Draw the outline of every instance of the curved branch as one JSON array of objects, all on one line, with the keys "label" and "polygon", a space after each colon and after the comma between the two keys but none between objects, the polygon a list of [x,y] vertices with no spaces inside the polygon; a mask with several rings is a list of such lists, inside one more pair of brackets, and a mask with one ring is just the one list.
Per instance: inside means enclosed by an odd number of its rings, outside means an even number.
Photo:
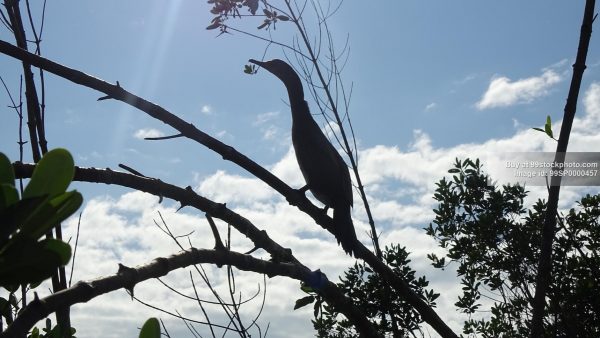
[{"label": "curved branch", "polygon": [[[253,241],[254,245],[261,248],[270,253],[273,258],[271,261],[287,263],[273,263],[275,267],[283,267],[281,271],[269,265],[275,271],[267,270],[259,270],[265,267],[261,264],[255,270],[245,267],[254,267],[251,262],[255,261],[269,263],[248,255],[234,254],[244,257],[243,263],[248,265],[239,265],[234,263],[217,260],[206,262],[195,262],[182,266],[177,266],[167,271],[163,274],[146,278],[155,278],[160,277],[175,269],[198,263],[213,263],[218,266],[227,265],[232,265],[242,270],[254,271],[272,276],[277,275],[290,277],[302,281],[309,282],[314,279],[314,273],[300,262],[292,255],[291,250],[283,248],[269,237],[266,231],[261,231],[248,220],[227,208],[224,204],[216,203],[197,194],[189,187],[185,189],[154,179],[121,172],[116,172],[109,169],[85,168],[76,167],[74,180],[79,181],[120,185],[178,201],[183,205],[191,206],[205,212],[230,224]],[[349,298],[333,283],[326,281],[323,287],[319,289],[321,295],[341,313],[345,315],[356,326],[357,330],[369,337],[376,337],[380,336],[361,310],[357,308]],[[13,163],[16,177],[23,178],[31,177],[35,165],[29,164]],[[120,286],[101,293],[95,294],[90,298],[77,302],[85,302],[97,295],[125,287]],[[216,253],[232,253],[225,250],[216,250],[214,255],[219,259],[223,258]],[[197,252],[211,252],[214,250],[203,250],[193,249]],[[141,280],[135,280],[131,287]],[[74,304],[62,303],[62,306]],[[12,336],[4,336],[0,333],[0,338]],[[176,258],[177,263],[182,258]],[[163,260],[166,258],[160,258],[156,260]],[[241,259],[235,255],[235,259]]]},{"label": "curved branch", "polygon": [[[332,234],[332,219],[321,209],[312,204],[304,195],[293,189],[271,173],[232,147],[217,140],[159,106],[134,95],[117,85],[113,85],[77,70],[66,67],[50,60],[27,52],[4,41],[0,40],[0,52],[31,64],[78,84],[100,91],[113,98],[131,105],[143,111],[149,115],[171,126],[179,131],[185,136],[200,143],[221,155],[224,159],[235,163],[266,183],[286,198],[290,204],[295,206],[313,218],[315,222]],[[435,329],[443,337],[458,337],[437,314],[432,308],[428,305],[399,277],[394,274],[392,270],[374,255],[361,243],[357,240],[355,256],[364,260],[392,286],[396,288],[414,308],[418,311],[425,321]],[[220,219],[219,215],[212,215]]]},{"label": "curved branch", "polygon": [[[271,239],[265,231],[260,230],[250,221],[226,207],[225,204],[217,203],[199,195],[189,187],[183,188],[155,179],[107,169],[75,167],[74,181],[78,181],[94,183],[114,184],[178,201],[181,205],[193,207],[234,226],[238,231],[248,237],[256,247],[264,249],[276,260],[298,264],[300,263],[293,255],[290,249],[283,248],[278,243]],[[16,177],[23,178],[30,178],[36,165],[18,163],[18,162],[13,164]]]},{"label": "curved branch", "polygon": [[[131,268],[120,265],[119,270],[116,274],[89,281],[80,281],[73,286],[41,299],[37,297],[25,307],[17,318],[0,334],[0,338],[17,337],[24,336],[38,322],[52,313],[69,306],[79,303],[84,303],[100,295],[120,289],[125,289],[132,291],[136,284],[146,280],[163,276],[174,270],[196,264],[209,263],[217,265],[231,265],[241,270],[255,272],[272,276],[286,276],[301,281],[307,281],[311,279],[312,271],[292,263],[278,263],[257,259],[251,256],[231,251],[198,249],[193,248],[190,250],[166,257],[160,257],[145,265]],[[323,296],[333,304],[338,304],[348,310],[344,314],[350,317],[362,333],[370,337],[379,336],[372,325],[357,311],[333,283],[327,281],[323,289]]]}]

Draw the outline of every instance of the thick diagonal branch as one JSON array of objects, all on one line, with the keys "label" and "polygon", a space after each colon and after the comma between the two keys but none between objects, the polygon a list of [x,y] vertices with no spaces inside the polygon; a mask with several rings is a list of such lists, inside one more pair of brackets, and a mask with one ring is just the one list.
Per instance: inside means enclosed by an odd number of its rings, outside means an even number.
[{"label": "thick diagonal branch", "polygon": [[[542,233],[540,254],[536,282],[536,290],[533,303],[531,329],[531,338],[543,337],[543,321],[546,299],[546,292],[551,279],[552,263],[552,247],[555,234],[557,212],[561,180],[561,176],[552,176]],[[586,61],[589,44],[591,38],[594,15],[595,0],[587,0],[584,13],[576,59],[573,68],[573,73],[568,95],[564,110],[564,114],[554,161],[554,165],[564,164],[570,134],[576,111],[577,102]]]},{"label": "thick diagonal branch", "polygon": [[[322,210],[311,203],[307,198],[253,161],[233,148],[215,139],[161,107],[137,96],[127,91],[118,85],[114,85],[88,75],[80,71],[69,68],[52,61],[27,52],[4,41],[0,40],[0,52],[18,59],[23,60],[43,69],[73,82],[105,93],[108,97],[122,101],[139,109],[151,116],[173,127],[183,135],[200,143],[219,154],[225,159],[235,163],[266,183],[284,196],[292,204],[310,216],[321,226],[333,234],[332,221]],[[387,266],[358,241],[356,247],[356,257],[364,260],[393,287],[401,293],[409,304],[415,308],[426,322],[430,325],[443,337],[458,337],[427,303],[410,288],[408,284],[399,277]]]}]

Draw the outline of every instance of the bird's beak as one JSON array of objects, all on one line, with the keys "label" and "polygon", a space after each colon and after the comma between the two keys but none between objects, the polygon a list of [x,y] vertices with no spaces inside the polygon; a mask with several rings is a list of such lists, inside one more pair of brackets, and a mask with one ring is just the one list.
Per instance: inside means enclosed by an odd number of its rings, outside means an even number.
[{"label": "bird's beak", "polygon": [[261,67],[264,67],[265,62],[254,60],[256,59],[249,59],[248,61],[253,64],[257,65]]}]

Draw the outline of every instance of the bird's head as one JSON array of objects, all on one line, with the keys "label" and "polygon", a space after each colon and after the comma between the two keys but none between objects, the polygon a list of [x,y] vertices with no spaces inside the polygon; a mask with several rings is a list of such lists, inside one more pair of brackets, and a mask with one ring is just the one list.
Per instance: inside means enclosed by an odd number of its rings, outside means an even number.
[{"label": "bird's head", "polygon": [[299,99],[304,100],[304,97],[302,85],[300,78],[296,72],[289,64],[284,61],[279,59],[275,59],[268,61],[258,61],[250,58],[249,62],[257,65],[265,69],[279,78],[283,82],[287,89],[291,100],[295,99]]}]

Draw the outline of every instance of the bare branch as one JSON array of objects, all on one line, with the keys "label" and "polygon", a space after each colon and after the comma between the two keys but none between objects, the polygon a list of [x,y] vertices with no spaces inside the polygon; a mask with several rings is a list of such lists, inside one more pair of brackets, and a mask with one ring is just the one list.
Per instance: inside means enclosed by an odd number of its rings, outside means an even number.
[{"label": "bare branch", "polygon": [[[543,326],[544,310],[546,302],[546,292],[551,278],[552,262],[552,246],[555,234],[557,212],[561,180],[560,176],[552,176],[542,233],[541,246],[533,307],[533,315],[531,325],[531,338],[542,337],[544,331]],[[554,165],[564,164],[570,134],[576,111],[577,102],[586,61],[589,44],[591,38],[594,15],[595,0],[587,0],[582,21],[579,43],[569,91],[564,110],[564,115],[554,161]]]},{"label": "bare branch", "polygon": [[[134,95],[117,85],[113,85],[76,70],[64,66],[47,59],[27,52],[4,41],[0,40],[0,52],[16,58],[21,59],[71,81],[102,92],[116,99],[129,104],[173,127],[187,137],[200,143],[212,150],[222,155],[224,159],[232,161],[269,185],[285,197],[291,205],[297,206],[301,210],[310,216],[321,226],[333,234],[332,227],[332,219],[321,209],[312,204],[304,195],[293,189],[271,173],[250,159],[233,148],[217,140],[159,106]],[[390,284],[404,294],[407,301],[418,311],[425,321],[433,327],[444,337],[457,337],[432,308],[428,305],[400,278],[368,249],[358,241],[355,245],[356,249],[356,257],[363,259]],[[215,208],[216,213],[210,213],[215,217],[224,219],[218,216],[224,214]],[[251,238],[255,241],[261,235],[255,234]],[[225,211],[224,205],[219,206]],[[189,195],[185,197],[196,198]],[[242,232],[249,237],[248,233]]]},{"label": "bare branch", "polygon": [[[271,239],[265,231],[260,231],[248,220],[228,209],[225,205],[216,203],[198,195],[189,188],[183,189],[152,178],[141,177],[125,173],[116,172],[109,169],[105,170],[93,168],[76,168],[74,180],[111,184],[116,184],[133,188],[137,190],[167,197],[176,200],[185,205],[192,206],[226,222],[251,239],[257,247],[262,248],[271,254],[273,261],[290,263],[281,263],[287,268],[291,269],[295,275],[286,270],[281,273],[259,270],[251,270],[256,272],[265,273],[269,276],[277,275],[286,276],[303,281],[308,281],[314,279],[314,273],[295,258],[289,249],[285,249]],[[359,331],[364,333],[368,337],[379,337],[379,335],[365,316],[339,288],[333,283],[326,281],[320,291],[328,303],[336,307],[337,311],[349,318]],[[13,163],[16,177],[30,177],[35,166],[30,164]],[[247,270],[242,266],[228,261],[214,260],[216,261],[191,263],[186,265],[205,263],[213,263],[217,265],[232,265],[241,270]],[[235,255],[246,257],[249,261],[258,260],[251,256],[235,253]],[[220,250],[218,252],[230,253],[230,251]],[[371,252],[367,249],[362,247],[362,251]],[[124,286],[134,287],[131,283]],[[297,279],[301,277],[309,279]],[[155,278],[163,275],[150,277]],[[389,273],[393,276],[391,269]],[[327,218],[330,224],[331,219]],[[191,250],[200,251],[193,248]],[[116,289],[125,287],[121,286]]]},{"label": "bare branch", "polygon": [[[272,276],[286,276],[301,281],[307,281],[311,279],[312,271],[292,263],[277,263],[254,258],[250,256],[230,251],[218,250],[193,249],[166,257],[155,258],[151,263],[133,268],[125,267],[113,275],[96,279],[92,281],[80,282],[69,288],[60,291],[42,299],[36,298],[24,308],[19,316],[0,334],[0,338],[16,337],[24,335],[40,320],[61,309],[80,303],[84,303],[100,295],[120,289],[132,289],[138,283],[146,280],[163,276],[174,270],[196,264],[209,263],[219,265],[232,265],[243,271],[251,271]],[[324,296],[333,304],[340,304],[337,306],[352,306],[335,284],[327,281],[322,289]],[[357,326],[365,334],[370,337],[375,337],[379,336],[369,322],[363,319],[365,327]],[[346,311],[345,315],[349,315],[354,320],[358,319],[350,311]]]}]

